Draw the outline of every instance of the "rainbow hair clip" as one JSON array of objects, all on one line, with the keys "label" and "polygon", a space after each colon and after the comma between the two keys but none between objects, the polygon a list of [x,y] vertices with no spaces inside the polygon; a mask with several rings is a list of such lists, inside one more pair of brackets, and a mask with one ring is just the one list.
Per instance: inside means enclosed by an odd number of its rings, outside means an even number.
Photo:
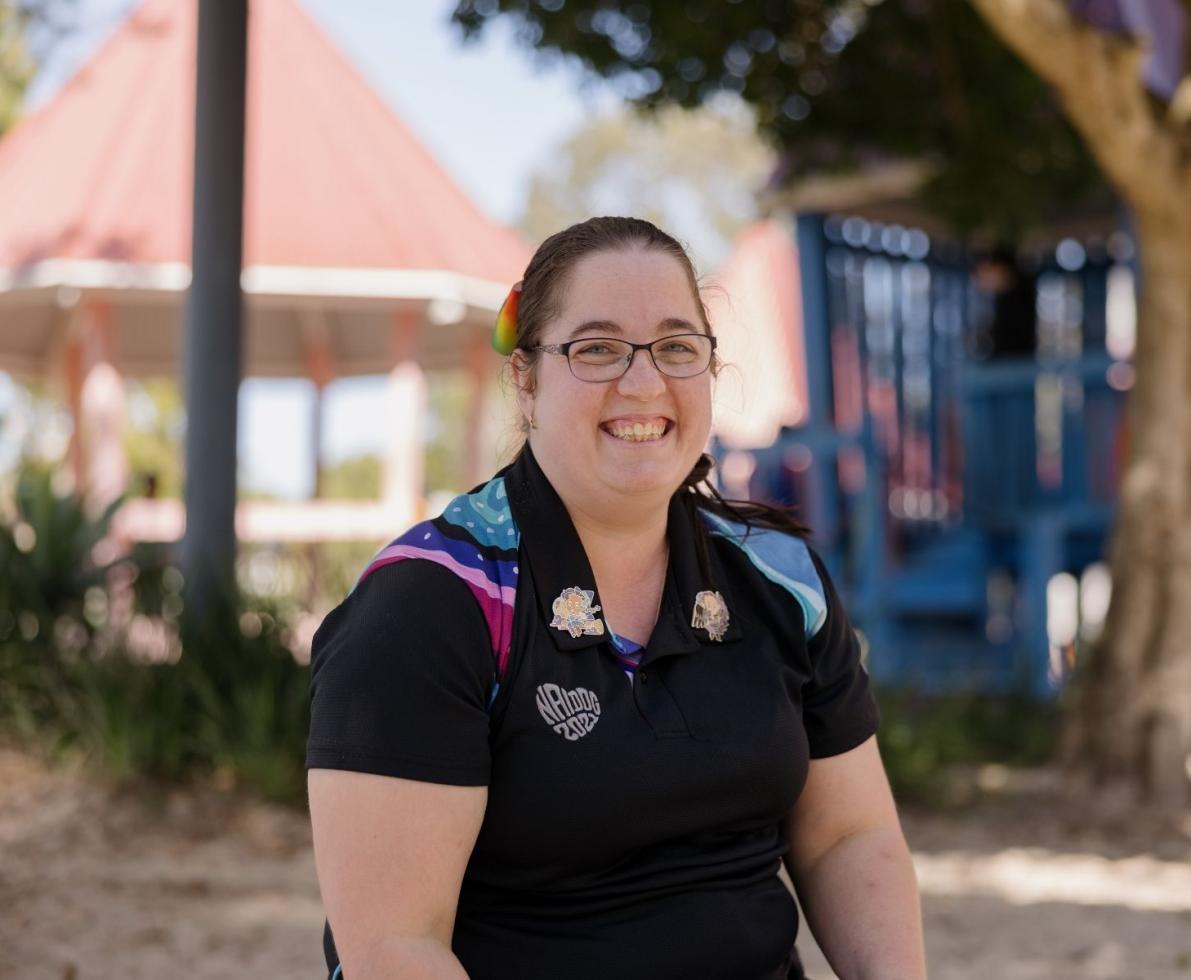
[{"label": "rainbow hair clip", "polygon": [[492,346],[499,353],[503,355],[510,355],[517,346],[517,327],[519,298],[522,286],[522,282],[517,282],[511,288],[498,313],[492,337]]}]

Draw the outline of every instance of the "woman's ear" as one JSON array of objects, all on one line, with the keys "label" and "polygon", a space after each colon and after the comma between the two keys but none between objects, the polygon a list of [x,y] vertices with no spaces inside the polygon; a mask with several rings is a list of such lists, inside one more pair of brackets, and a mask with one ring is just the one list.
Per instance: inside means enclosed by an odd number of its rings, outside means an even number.
[{"label": "woman's ear", "polygon": [[513,381],[516,387],[518,404],[524,418],[528,420],[533,417],[534,397],[534,378],[533,365],[522,349],[517,349],[512,352],[509,362]]}]

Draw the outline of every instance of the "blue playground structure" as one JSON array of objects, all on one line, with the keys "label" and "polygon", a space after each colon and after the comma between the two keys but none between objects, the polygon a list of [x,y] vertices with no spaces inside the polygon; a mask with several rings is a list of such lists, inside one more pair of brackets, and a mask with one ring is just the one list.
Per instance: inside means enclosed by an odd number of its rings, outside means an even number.
[{"label": "blue playground structure", "polygon": [[1048,585],[1068,572],[1068,619],[1078,621],[1077,577],[1106,553],[1124,447],[1123,395],[1130,386],[1134,285],[1131,242],[1122,232],[1099,244],[1065,240],[1034,268],[1017,320],[1033,320],[1029,350],[999,351],[995,302],[979,280],[983,269],[963,251],[932,241],[921,231],[843,216],[799,215],[794,223],[799,259],[809,403],[805,424],[785,429],[774,446],[755,452],[749,490],[753,498],[798,505],[866,643],[869,669],[879,683],[928,691],[1027,692],[1040,698],[1054,695],[1073,659],[1075,632],[1055,639],[1055,593],[1048,607]]}]

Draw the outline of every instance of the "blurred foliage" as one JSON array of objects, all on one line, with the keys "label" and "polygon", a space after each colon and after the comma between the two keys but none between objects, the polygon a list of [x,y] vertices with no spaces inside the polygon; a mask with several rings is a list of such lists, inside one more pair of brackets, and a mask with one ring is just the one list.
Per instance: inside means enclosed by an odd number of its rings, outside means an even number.
[{"label": "blurred foliage", "polygon": [[0,134],[10,128],[17,118],[24,92],[35,71],[35,65],[27,47],[26,36],[26,18],[20,5],[8,0],[0,0]]},{"label": "blurred foliage", "polygon": [[16,381],[12,376],[5,376],[0,388],[0,450],[3,469],[0,480],[6,483],[11,481],[20,460],[49,464],[67,453],[73,426],[70,414],[62,402],[49,393],[47,379]]},{"label": "blurred foliage", "polygon": [[183,441],[185,429],[185,408],[180,387],[174,380],[158,379],[146,381],[127,381],[128,422],[124,431],[124,446],[129,468],[128,484],[131,496],[154,496],[162,498],[181,498],[183,491]]},{"label": "blurred foliage", "polygon": [[[382,542],[360,541],[330,541],[317,543],[241,543],[237,562],[239,584],[245,594],[280,609],[287,618],[297,617],[303,611],[322,617],[345,597],[368,562],[379,549]],[[401,529],[394,529],[394,537]]]},{"label": "blurred foliage", "polygon": [[49,48],[62,36],[70,32],[77,0],[0,0],[0,135],[12,126],[19,116],[25,91]]},{"label": "blurred foliage", "polygon": [[952,777],[956,771],[987,764],[1015,766],[1038,766],[1051,760],[1056,750],[1061,718],[1061,706],[1023,696],[953,695],[930,696],[898,691],[880,691],[881,721],[878,740],[887,773],[899,800],[938,805],[962,801],[970,787],[957,787]]},{"label": "blurred foliage", "polygon": [[757,197],[775,167],[775,153],[757,132],[753,110],[737,97],[722,95],[693,110],[669,104],[652,113],[628,107],[597,116],[572,135],[550,158],[549,165],[533,178],[521,227],[532,241],[541,241],[551,233],[596,214],[633,214],[672,231],[692,249],[699,268],[707,270],[722,264],[738,231],[758,216]]},{"label": "blurred foliage", "polygon": [[81,646],[103,620],[102,592],[106,573],[116,564],[98,565],[94,559],[96,547],[108,532],[112,515],[121,503],[118,499],[96,518],[89,517],[75,495],[58,493],[54,488],[52,470],[47,466],[33,466],[23,469],[17,476],[10,514],[0,529],[0,566],[5,570],[0,579],[0,642],[15,634],[28,644],[52,644],[64,621],[77,623],[83,632],[68,645]]},{"label": "blurred foliage", "polygon": [[66,727],[82,725],[79,672],[96,656],[99,635],[109,610],[106,577],[116,563],[101,565],[94,560],[97,545],[105,537],[116,503],[97,518],[89,517],[76,497],[55,491],[50,467],[28,466],[19,472],[0,529],[0,596],[0,723],[27,737],[64,722]]},{"label": "blurred foliage", "polygon": [[141,547],[128,556],[106,564],[96,561],[115,506],[93,519],[74,496],[55,492],[48,470],[25,468],[17,480],[15,494],[0,529],[0,734],[56,752],[76,751],[117,777],[137,776],[169,781],[216,775],[277,800],[300,801],[304,791],[304,748],[308,725],[308,670],[293,657],[295,617],[292,606],[257,596],[237,597],[231,615],[211,617],[210,623],[231,622],[230,633],[204,623],[185,628],[181,576],[165,547]]},{"label": "blurred foliage", "polygon": [[496,17],[509,14],[522,41],[549,56],[575,58],[596,74],[613,80],[622,93],[642,106],[703,104],[720,92],[735,92],[755,108],[759,126],[782,152],[781,180],[822,172],[852,172],[893,160],[922,160],[933,172],[922,192],[923,202],[958,231],[1014,241],[1055,214],[1109,200],[1105,183],[1047,87],[1009,52],[968,5],[950,0],[755,0],[749,3],[691,0],[458,0],[453,16],[467,38],[474,38]]},{"label": "blurred foliage", "polygon": [[372,454],[349,457],[331,465],[324,465],[322,472],[322,496],[327,499],[376,500],[381,497],[382,489],[383,463],[379,456]]},{"label": "blurred foliage", "polygon": [[468,439],[470,411],[475,392],[468,374],[462,371],[435,372],[428,385],[428,410],[431,428],[426,437],[424,463],[424,487],[427,492],[444,489],[460,491],[470,488],[465,455]]}]

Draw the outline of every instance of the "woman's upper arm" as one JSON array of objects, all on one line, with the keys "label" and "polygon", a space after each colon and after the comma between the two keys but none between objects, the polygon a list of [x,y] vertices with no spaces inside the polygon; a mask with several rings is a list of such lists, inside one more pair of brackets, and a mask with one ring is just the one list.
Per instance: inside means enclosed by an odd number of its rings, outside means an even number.
[{"label": "woman's upper arm", "polygon": [[311,725],[307,748],[308,790],[320,892],[347,978],[402,975],[453,979],[465,975],[449,951],[460,884],[483,819],[490,766],[488,699],[494,683],[494,659],[487,623],[468,586],[451,571],[429,560],[408,560],[375,569],[326,620],[312,643]]},{"label": "woman's upper arm", "polygon": [[365,965],[375,956],[377,947],[393,939],[434,940],[442,944],[444,954],[449,951],[461,881],[483,819],[487,796],[486,787],[439,784],[367,773],[311,768],[308,785],[317,874],[325,909],[334,933],[345,976],[367,976]]},{"label": "woman's upper arm", "polygon": [[841,840],[867,831],[885,828],[900,829],[894,801],[874,735],[854,748],[836,755],[810,760],[806,784],[787,820],[790,845],[787,863],[791,873],[808,868]]}]

